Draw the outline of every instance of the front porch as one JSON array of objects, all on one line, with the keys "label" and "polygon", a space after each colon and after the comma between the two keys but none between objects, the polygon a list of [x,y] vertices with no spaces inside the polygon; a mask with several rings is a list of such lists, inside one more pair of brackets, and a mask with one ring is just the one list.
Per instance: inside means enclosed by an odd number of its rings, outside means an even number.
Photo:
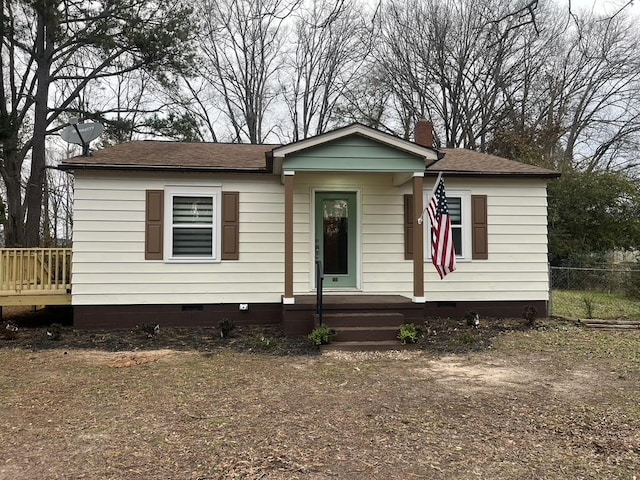
[{"label": "front porch", "polygon": [[[280,175],[284,190],[284,289],[282,303],[287,306],[305,302],[303,296],[315,290],[312,274],[314,261],[322,261],[333,289],[358,292],[353,298],[368,294],[378,294],[381,304],[386,304],[385,296],[379,293],[402,295],[407,301],[425,305],[423,231],[418,219],[423,211],[424,177],[426,168],[437,160],[438,154],[430,142],[412,143],[357,124],[336,131],[273,149],[274,173]],[[426,122],[421,129],[430,134],[431,125]]]}]

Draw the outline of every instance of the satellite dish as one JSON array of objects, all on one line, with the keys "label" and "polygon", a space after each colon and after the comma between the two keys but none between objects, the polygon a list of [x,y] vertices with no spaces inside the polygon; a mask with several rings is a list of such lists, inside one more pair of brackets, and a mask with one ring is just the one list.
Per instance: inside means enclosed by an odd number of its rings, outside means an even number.
[{"label": "satellite dish", "polygon": [[90,122],[86,123],[75,123],[64,128],[60,133],[60,135],[66,142],[84,146],[88,144],[100,136],[104,130],[103,125],[99,123]]}]

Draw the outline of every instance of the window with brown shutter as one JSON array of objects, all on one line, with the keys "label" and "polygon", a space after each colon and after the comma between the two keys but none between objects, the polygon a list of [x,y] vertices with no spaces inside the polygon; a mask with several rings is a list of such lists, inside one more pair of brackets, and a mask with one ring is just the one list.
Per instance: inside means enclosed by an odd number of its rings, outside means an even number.
[{"label": "window with brown shutter", "polygon": [[471,199],[472,201],[472,259],[477,260],[484,260],[488,259],[488,241],[487,218],[487,195],[472,195]]},{"label": "window with brown shutter", "polygon": [[239,192],[222,192],[222,260],[239,260]]},{"label": "window with brown shutter", "polygon": [[163,228],[164,206],[164,190],[146,190],[146,197],[145,230],[145,260],[163,260]]},{"label": "window with brown shutter", "polygon": [[414,226],[413,203],[413,194],[404,194],[404,244],[405,260],[409,260],[413,259],[413,230]]}]

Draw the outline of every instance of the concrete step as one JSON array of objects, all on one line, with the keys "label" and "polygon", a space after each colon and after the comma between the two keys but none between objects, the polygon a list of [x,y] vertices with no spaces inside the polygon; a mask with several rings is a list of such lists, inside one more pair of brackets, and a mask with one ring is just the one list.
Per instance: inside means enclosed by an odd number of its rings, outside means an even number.
[{"label": "concrete step", "polygon": [[323,345],[319,348],[322,352],[337,351],[394,351],[413,350],[419,348],[417,345],[413,344],[402,345],[398,339],[394,341],[359,341],[337,342],[333,342],[327,345]]},{"label": "concrete step", "polygon": [[332,327],[336,334],[332,339],[332,342],[372,341],[398,341],[397,335],[398,335],[400,325],[389,327],[385,326],[381,327]]},{"label": "concrete step", "polygon": [[[350,327],[392,327],[399,328],[404,322],[404,317],[403,313],[383,312],[334,313],[325,313],[323,315],[323,324],[331,328]],[[319,321],[318,315],[315,313],[314,318],[315,324],[318,325]]]}]

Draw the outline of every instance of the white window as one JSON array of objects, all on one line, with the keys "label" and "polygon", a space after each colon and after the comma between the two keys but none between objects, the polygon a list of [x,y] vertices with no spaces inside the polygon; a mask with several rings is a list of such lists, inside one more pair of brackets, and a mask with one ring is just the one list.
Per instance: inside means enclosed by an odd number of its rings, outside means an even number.
[{"label": "white window", "polygon": [[[452,233],[457,260],[471,260],[472,256],[472,242],[471,191],[450,190],[446,189],[447,201],[452,227]],[[424,238],[425,258],[431,259],[431,243],[432,239],[431,230],[431,225],[428,216],[425,211],[425,227]],[[431,192],[425,192],[424,204],[426,207],[431,199]]]},{"label": "white window", "polygon": [[220,235],[221,187],[166,187],[165,192],[165,258],[171,261],[220,261]]}]

